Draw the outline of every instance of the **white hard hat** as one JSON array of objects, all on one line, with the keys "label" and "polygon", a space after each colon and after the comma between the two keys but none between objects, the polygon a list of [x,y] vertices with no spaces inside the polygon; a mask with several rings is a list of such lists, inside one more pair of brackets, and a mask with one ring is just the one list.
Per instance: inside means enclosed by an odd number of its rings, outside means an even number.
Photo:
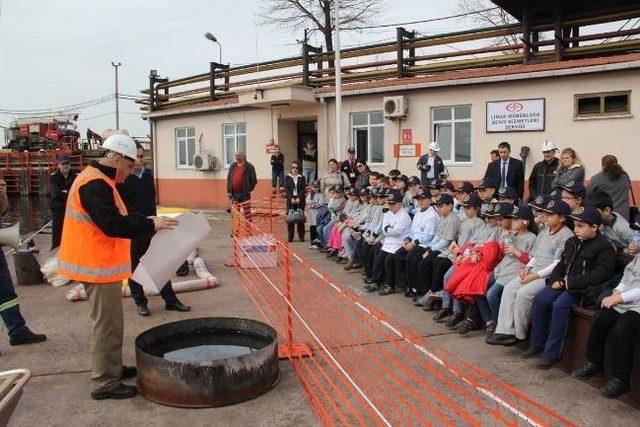
[{"label": "white hard hat", "polygon": [[542,143],[541,150],[542,152],[548,151],[557,150],[557,148],[554,142],[550,140],[546,140]]},{"label": "white hard hat", "polygon": [[130,136],[122,134],[117,134],[109,136],[103,143],[102,146],[103,149],[118,153],[125,157],[135,161],[137,157],[137,149],[135,141]]},{"label": "white hard hat", "polygon": [[434,141],[429,144],[428,149],[435,151],[440,151],[440,147],[438,143],[439,142]]}]

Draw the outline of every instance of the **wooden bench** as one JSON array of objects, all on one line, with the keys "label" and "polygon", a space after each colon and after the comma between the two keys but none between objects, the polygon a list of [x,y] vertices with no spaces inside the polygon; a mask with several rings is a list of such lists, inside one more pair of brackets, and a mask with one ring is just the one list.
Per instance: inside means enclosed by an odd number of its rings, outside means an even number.
[{"label": "wooden bench", "polygon": [[[585,361],[585,353],[587,341],[590,332],[591,320],[595,312],[591,310],[579,307],[575,307],[570,318],[564,346],[563,356],[559,366],[565,371],[570,374],[573,370],[581,366]],[[631,391],[620,397],[622,401],[640,409],[640,338],[636,340],[636,347],[634,363],[634,370],[631,377]],[[610,373],[612,349],[608,342],[605,359],[605,371],[607,376],[597,376],[587,381],[591,385],[598,388],[602,387],[607,377]]]}]

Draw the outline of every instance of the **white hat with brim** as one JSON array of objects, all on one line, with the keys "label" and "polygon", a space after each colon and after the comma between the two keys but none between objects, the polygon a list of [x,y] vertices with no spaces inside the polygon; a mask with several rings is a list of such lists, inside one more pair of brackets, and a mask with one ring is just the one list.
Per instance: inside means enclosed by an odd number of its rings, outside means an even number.
[{"label": "white hat with brim", "polygon": [[552,151],[557,150],[557,148],[554,142],[550,140],[547,140],[543,142],[541,147],[541,151],[545,152],[548,151]]},{"label": "white hat with brim", "polygon": [[433,151],[440,151],[440,147],[438,143],[434,141],[435,142],[431,142],[428,146],[428,150],[429,149]]}]

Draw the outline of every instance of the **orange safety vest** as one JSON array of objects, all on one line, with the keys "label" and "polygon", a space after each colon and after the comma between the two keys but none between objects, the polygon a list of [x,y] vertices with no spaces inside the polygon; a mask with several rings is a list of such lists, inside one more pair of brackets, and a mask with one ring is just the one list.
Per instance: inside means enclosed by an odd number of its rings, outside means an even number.
[{"label": "orange safety vest", "polygon": [[116,188],[115,180],[111,179],[95,167],[88,166],[77,176],[70,189],[66,207],[59,257],[58,274],[73,280],[90,283],[107,283],[118,282],[131,276],[130,239],[109,237],[95,224],[82,205],[79,192],[80,187],[89,182],[98,179],[105,181],[112,189],[117,208],[122,215],[127,215],[127,209]]}]

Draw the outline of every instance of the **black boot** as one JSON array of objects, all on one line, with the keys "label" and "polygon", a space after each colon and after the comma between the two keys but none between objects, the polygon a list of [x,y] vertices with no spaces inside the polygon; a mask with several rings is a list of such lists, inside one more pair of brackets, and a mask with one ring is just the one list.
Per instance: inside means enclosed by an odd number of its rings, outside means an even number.
[{"label": "black boot", "polygon": [[117,387],[111,390],[105,391],[92,391],[91,394],[92,399],[96,400],[113,399],[126,399],[134,397],[137,395],[137,389],[135,386],[131,386],[120,383]]},{"label": "black boot", "polygon": [[608,398],[616,398],[625,393],[628,392],[630,387],[628,381],[624,381],[620,379],[612,376],[600,390],[600,393],[604,396]]},{"label": "black boot", "polygon": [[186,305],[177,300],[174,301],[168,302],[167,301],[165,306],[166,310],[170,311],[187,312],[191,310],[191,307]]},{"label": "black boot", "polygon": [[147,317],[151,314],[146,303],[142,304],[136,304],[137,312],[140,316]]},{"label": "black boot", "polygon": [[527,350],[522,353],[521,353],[520,357],[523,359],[528,359],[533,357],[539,354],[542,350],[541,348],[533,346],[530,346]]},{"label": "black boot", "polygon": [[31,344],[42,342],[47,340],[46,334],[36,334],[26,327],[24,327],[18,332],[10,335],[10,345],[13,346]]},{"label": "black boot", "polygon": [[587,361],[579,368],[573,371],[571,375],[575,378],[580,379],[587,379],[604,372],[602,365],[594,362]]},{"label": "black boot", "polygon": [[187,261],[185,260],[183,264],[180,266],[176,272],[176,275],[181,277],[186,276],[189,274],[189,265]]}]

